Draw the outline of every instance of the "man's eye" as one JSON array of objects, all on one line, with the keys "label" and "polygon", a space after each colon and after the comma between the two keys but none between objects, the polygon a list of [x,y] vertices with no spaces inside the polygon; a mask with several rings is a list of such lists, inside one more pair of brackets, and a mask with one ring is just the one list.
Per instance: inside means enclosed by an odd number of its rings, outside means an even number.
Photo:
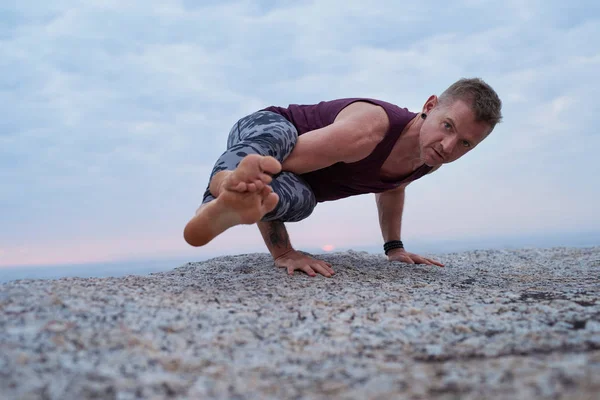
[{"label": "man's eye", "polygon": [[451,130],[452,128],[452,127],[449,123],[445,122],[444,121],[444,126],[446,130]]},{"label": "man's eye", "polygon": [[469,147],[471,146],[469,142],[465,140],[463,142],[463,146],[465,147]]}]

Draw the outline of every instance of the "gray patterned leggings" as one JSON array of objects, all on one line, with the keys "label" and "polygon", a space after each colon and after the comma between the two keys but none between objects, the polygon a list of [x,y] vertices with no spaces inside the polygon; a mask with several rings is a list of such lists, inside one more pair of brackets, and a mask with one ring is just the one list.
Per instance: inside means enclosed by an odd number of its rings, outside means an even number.
[{"label": "gray patterned leggings", "polygon": [[[252,154],[257,154],[274,157],[282,164],[292,151],[297,141],[298,133],[294,125],[279,114],[267,111],[259,111],[241,119],[233,126],[228,136],[227,149],[217,161],[210,176],[209,182],[215,174],[223,170],[234,170],[245,156]],[[296,222],[307,218],[313,211],[317,203],[314,194],[308,184],[299,176],[289,172],[284,171],[272,177],[271,185],[273,191],[279,195],[279,202],[275,209],[264,216],[262,221],[269,221]],[[215,199],[207,188],[204,195],[203,204]]]}]

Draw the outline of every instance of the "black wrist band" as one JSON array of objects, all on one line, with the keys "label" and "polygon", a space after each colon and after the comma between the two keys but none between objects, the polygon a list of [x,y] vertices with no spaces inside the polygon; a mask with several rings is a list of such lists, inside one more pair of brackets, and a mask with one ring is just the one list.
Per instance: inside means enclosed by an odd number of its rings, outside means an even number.
[{"label": "black wrist band", "polygon": [[403,244],[401,240],[392,240],[394,241],[389,241],[384,244],[384,251],[386,255],[387,255],[390,250],[400,248],[404,248]]}]

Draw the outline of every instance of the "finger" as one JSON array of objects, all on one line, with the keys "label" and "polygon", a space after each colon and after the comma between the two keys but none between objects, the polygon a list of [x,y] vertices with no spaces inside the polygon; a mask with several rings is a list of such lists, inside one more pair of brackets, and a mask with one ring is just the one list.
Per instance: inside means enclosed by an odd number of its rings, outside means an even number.
[{"label": "finger", "polygon": [[394,262],[394,261],[399,262],[401,262],[411,264],[415,264],[415,263],[410,257],[406,256],[398,256],[400,257],[389,258],[389,261]]},{"label": "finger", "polygon": [[430,260],[425,257],[420,256],[416,254],[411,254],[410,256],[415,263],[420,264],[430,264]]},{"label": "finger", "polygon": [[319,264],[315,264],[311,266],[314,270],[318,272],[322,275],[327,277],[331,277],[331,274],[325,266]]},{"label": "finger", "polygon": [[290,266],[288,266],[287,269],[288,275],[293,275],[294,273],[294,268]]},{"label": "finger", "polygon": [[440,263],[425,257],[418,257],[419,261],[419,263],[438,266],[443,267],[443,264]]},{"label": "finger", "polygon": [[253,183],[249,183],[245,184],[247,185],[247,191],[252,192],[256,192],[257,188],[255,184]]},{"label": "finger", "polygon": [[418,256],[413,256],[412,259],[416,264],[430,264],[425,258]]},{"label": "finger", "polygon": [[331,274],[335,273],[335,272],[332,267],[332,264],[328,262],[320,260],[319,260],[322,266],[323,264]]},{"label": "finger", "polygon": [[316,276],[316,274],[312,268],[308,265],[304,265],[303,267],[300,267],[300,270],[304,271],[307,274],[312,277]]},{"label": "finger", "polygon": [[444,264],[441,263],[437,261],[430,259],[425,259],[427,260],[431,263],[429,264],[435,265],[440,267],[444,267]]}]

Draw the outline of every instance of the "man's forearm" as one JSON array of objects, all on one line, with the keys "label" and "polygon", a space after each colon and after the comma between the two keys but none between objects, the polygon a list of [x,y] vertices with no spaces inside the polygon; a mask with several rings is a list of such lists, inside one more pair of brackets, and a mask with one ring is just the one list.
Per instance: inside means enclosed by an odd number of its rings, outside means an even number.
[{"label": "man's forearm", "polygon": [[262,236],[269,251],[273,257],[275,259],[288,252],[293,250],[287,231],[283,222],[279,221],[272,221],[268,222],[258,222],[257,224]]},{"label": "man's forearm", "polygon": [[376,197],[380,226],[384,242],[387,242],[393,240],[401,240],[401,227],[403,210],[404,206],[405,192],[404,188],[377,194]]}]

